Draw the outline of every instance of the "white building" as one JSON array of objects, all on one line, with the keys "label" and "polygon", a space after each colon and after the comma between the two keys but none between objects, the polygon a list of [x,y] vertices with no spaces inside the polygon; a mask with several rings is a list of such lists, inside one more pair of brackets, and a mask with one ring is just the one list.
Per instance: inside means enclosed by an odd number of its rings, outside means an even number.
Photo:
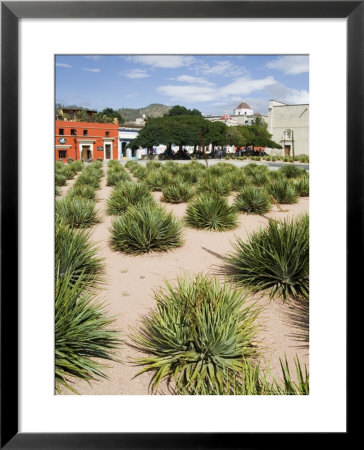
[{"label": "white building", "polygon": [[275,100],[270,100],[268,114],[268,130],[272,135],[272,140],[278,143],[282,146],[283,150],[267,149],[267,153],[272,154],[283,154],[286,156],[309,154],[309,104],[289,105],[283,103]]},{"label": "white building", "polygon": [[234,115],[239,116],[241,115],[246,116],[251,116],[255,113],[254,112],[252,109],[246,102],[242,101],[234,110]]},{"label": "white building", "polygon": [[126,147],[131,141],[137,137],[140,130],[140,128],[135,128],[119,127],[118,134],[118,158],[120,159],[124,158],[131,159],[140,159],[142,152],[140,149],[134,150]]}]

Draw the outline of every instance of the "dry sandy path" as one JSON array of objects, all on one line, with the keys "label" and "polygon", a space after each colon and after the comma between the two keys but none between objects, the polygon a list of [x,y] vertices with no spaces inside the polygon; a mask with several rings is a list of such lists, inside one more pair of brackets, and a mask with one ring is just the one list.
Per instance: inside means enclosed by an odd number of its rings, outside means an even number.
[{"label": "dry sandy path", "polygon": [[[185,227],[184,232],[184,245],[176,250],[161,254],[149,254],[134,256],[129,256],[113,251],[109,243],[109,229],[112,218],[106,215],[106,201],[112,191],[111,187],[106,186],[106,177],[103,177],[97,204],[102,221],[93,228],[92,240],[97,243],[101,256],[105,259],[106,275],[106,283],[101,295],[105,300],[108,312],[116,318],[115,327],[121,331],[125,340],[130,326],[136,326],[139,317],[155,305],[152,295],[153,291],[163,284],[164,279],[172,281],[179,275],[203,272],[216,275],[223,263],[221,257],[231,250],[231,243],[236,235],[245,239],[250,232],[267,225],[267,218],[259,216],[240,214],[238,228],[227,232],[215,232],[196,230]],[[285,353],[293,369],[293,358],[297,354],[302,362],[308,366],[308,349],[297,337],[298,330],[293,324],[293,319],[289,316],[297,310],[288,304],[284,304],[280,301],[271,301],[265,296],[252,299],[263,308],[260,319],[261,328],[257,337],[264,349],[264,360],[270,363],[273,373],[278,377],[280,373],[279,358],[284,358]],[[90,385],[81,381],[76,381],[74,386],[79,393],[92,395],[99,394],[117,395],[122,394],[148,394],[150,375],[145,374],[133,379],[139,369],[127,361],[139,355],[136,351],[124,344],[121,348],[118,357],[125,363],[108,363],[109,368],[105,371],[109,379],[94,382]],[[267,217],[282,218],[308,212],[310,201],[306,198],[301,198],[297,204],[281,206],[287,212],[280,212],[275,206]],[[166,208],[182,219],[187,204],[174,205],[166,203]],[[159,201],[161,193],[155,192],[154,197]],[[164,387],[164,393],[168,393]]]}]

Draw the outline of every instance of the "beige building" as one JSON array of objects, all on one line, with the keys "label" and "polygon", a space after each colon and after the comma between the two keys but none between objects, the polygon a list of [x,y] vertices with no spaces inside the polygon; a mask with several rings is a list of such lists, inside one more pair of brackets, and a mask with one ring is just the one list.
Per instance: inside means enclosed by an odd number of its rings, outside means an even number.
[{"label": "beige building", "polygon": [[288,156],[309,154],[309,104],[289,105],[271,99],[269,103],[268,117],[267,121],[268,125],[268,130],[272,135],[272,140],[278,143],[282,146],[283,150],[271,149],[267,149],[267,153],[274,155],[281,154]]}]

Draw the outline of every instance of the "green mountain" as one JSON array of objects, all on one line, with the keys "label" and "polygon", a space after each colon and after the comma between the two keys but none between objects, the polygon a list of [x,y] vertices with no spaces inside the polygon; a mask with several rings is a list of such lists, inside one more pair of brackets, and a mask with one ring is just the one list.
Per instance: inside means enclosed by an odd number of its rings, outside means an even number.
[{"label": "green mountain", "polygon": [[141,118],[144,113],[146,117],[161,117],[171,109],[171,107],[162,104],[154,103],[146,107],[142,108],[121,108],[117,110],[125,120],[127,122],[135,121],[137,118]]}]

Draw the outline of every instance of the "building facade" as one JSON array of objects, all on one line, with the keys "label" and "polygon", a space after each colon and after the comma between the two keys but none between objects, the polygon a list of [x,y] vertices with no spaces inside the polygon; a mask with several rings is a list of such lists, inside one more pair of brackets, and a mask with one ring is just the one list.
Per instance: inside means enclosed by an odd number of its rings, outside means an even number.
[{"label": "building facade", "polygon": [[133,149],[127,147],[130,142],[137,137],[140,130],[140,128],[119,127],[118,132],[118,158],[121,159],[125,158],[130,159],[140,159],[141,155],[146,151],[142,149],[131,150]]},{"label": "building facade", "polygon": [[86,161],[91,159],[96,160],[100,158],[104,160],[118,159],[118,134],[119,124],[110,123],[71,122],[68,121],[55,120],[55,156],[56,160],[62,160],[65,162],[70,157],[76,160],[81,160]]},{"label": "building facade", "polygon": [[278,143],[282,146],[282,150],[271,149],[267,149],[267,153],[274,154],[283,154],[286,156],[309,155],[309,104],[289,105],[274,100],[270,100],[268,114],[268,130],[272,135],[272,140]]}]

